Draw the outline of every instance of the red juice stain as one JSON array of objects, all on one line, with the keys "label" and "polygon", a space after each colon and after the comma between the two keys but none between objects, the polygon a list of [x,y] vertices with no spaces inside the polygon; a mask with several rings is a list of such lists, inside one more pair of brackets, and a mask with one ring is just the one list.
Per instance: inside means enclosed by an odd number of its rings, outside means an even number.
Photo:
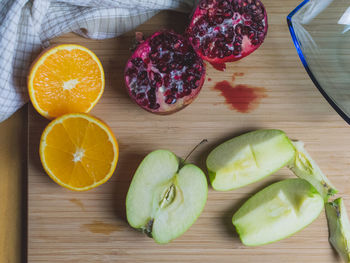
[{"label": "red juice stain", "polygon": [[208,81],[211,81],[213,79],[209,78],[208,77]]},{"label": "red juice stain", "polygon": [[234,109],[239,112],[243,113],[247,113],[257,108],[261,99],[267,97],[265,88],[257,87],[253,87],[246,85],[241,85],[243,84],[233,86],[227,81],[221,81],[215,85],[214,89],[221,91],[221,95],[225,97],[226,103],[230,105],[232,109]]},{"label": "red juice stain", "polygon": [[243,76],[246,75],[242,72],[236,72],[235,71],[234,76]]},{"label": "red juice stain", "polygon": [[215,69],[221,71],[225,71],[226,67],[226,64],[224,63],[210,63]]},{"label": "red juice stain", "polygon": [[232,76],[232,81],[235,81],[236,77],[240,77],[244,76],[244,73],[242,72],[235,72]]}]

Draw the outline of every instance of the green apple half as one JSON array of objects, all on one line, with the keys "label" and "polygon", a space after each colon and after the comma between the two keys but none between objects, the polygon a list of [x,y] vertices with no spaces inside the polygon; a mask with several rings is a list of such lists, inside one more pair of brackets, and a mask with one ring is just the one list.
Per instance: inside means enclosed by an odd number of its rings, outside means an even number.
[{"label": "green apple half", "polygon": [[338,192],[329,180],[324,174],[316,163],[311,157],[305,149],[303,141],[294,141],[293,144],[296,150],[295,160],[288,165],[295,175],[299,177],[308,181],[316,188],[324,199],[326,203],[331,195],[332,196]]},{"label": "green apple half", "polygon": [[271,243],[287,237],[301,230],[315,220],[319,215],[324,207],[324,203],[322,198],[316,189],[309,183],[305,180],[297,178],[295,179],[287,179],[273,184],[265,188],[247,200],[233,216],[232,221],[243,244],[250,246],[256,246]]},{"label": "green apple half", "polygon": [[133,178],[127,194],[126,203],[127,220],[132,227],[141,230],[149,236],[153,238],[157,243],[167,243],[183,234],[197,219],[204,208],[207,198],[208,189],[207,180],[205,175],[200,168],[192,164],[185,164],[174,154],[167,150],[157,150],[148,154],[140,164]]},{"label": "green apple half", "polygon": [[257,181],[275,172],[295,159],[295,150],[290,140],[283,131],[271,129],[272,130],[259,130],[247,133],[227,141],[218,146],[208,154],[206,163],[212,187],[216,190],[221,191],[226,191],[242,187]]},{"label": "green apple half", "polygon": [[346,209],[342,198],[338,198],[332,202],[326,204],[325,209],[326,207],[326,213],[330,235],[329,236],[329,241],[337,251],[344,261],[345,262],[350,262],[350,225]]}]

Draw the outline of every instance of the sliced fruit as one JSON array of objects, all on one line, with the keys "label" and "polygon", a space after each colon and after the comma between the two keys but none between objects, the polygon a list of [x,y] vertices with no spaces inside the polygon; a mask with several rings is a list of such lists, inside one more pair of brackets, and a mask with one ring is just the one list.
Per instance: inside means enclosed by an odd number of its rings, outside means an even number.
[{"label": "sliced fruit", "polygon": [[211,63],[216,64],[239,60],[255,51],[263,42],[267,33],[268,28],[267,15],[265,8],[260,0],[200,0],[194,12],[189,26],[186,31],[190,42],[193,46],[196,52],[205,60]]},{"label": "sliced fruit", "polygon": [[329,240],[332,245],[336,250],[345,262],[350,262],[350,225],[345,205],[342,198],[338,198],[332,202],[328,203],[325,205],[328,224],[329,230]]},{"label": "sliced fruit", "polygon": [[69,113],[81,112],[86,113],[90,111],[96,104],[100,98],[103,92],[105,84],[104,72],[101,63],[95,54],[90,50],[82,46],[71,44],[64,44],[51,47],[46,50],[33,62],[28,79],[28,89],[31,101],[35,109],[43,116],[50,119]]},{"label": "sliced fruit", "polygon": [[180,110],[187,106],[196,98],[200,91],[204,82],[205,76],[205,66],[201,58],[197,55],[188,41],[183,36],[171,31],[164,30],[155,33],[139,45],[127,63],[125,70],[125,81],[128,93],[134,102],[147,111],[158,114],[170,114]]},{"label": "sliced fruit", "polygon": [[328,201],[329,197],[333,195],[338,192],[332,184],[324,174],[316,163],[307,152],[304,147],[304,143],[300,141],[296,141],[292,143],[294,144],[296,151],[295,160],[289,164],[289,168],[293,171],[295,175],[310,182],[319,192],[326,202]]},{"label": "sliced fruit", "polygon": [[46,128],[41,136],[40,147],[40,156],[42,164],[47,174],[58,184],[71,190],[80,191],[88,190],[96,187],[106,182],[112,175],[116,167],[119,151],[118,144],[110,128],[103,122],[89,115],[81,113],[73,113],[64,115],[52,121]]},{"label": "sliced fruit", "polygon": [[295,152],[293,145],[284,132],[279,130],[258,130],[241,135],[225,142],[214,149],[208,156],[206,162],[212,187],[216,190],[221,191],[225,191],[239,188],[257,181],[273,173],[294,160]]},{"label": "sliced fruit", "polygon": [[171,152],[166,150],[156,150],[147,155],[138,168],[134,176],[128,191],[126,202],[127,220],[132,227],[141,230],[151,237],[158,243],[167,243],[183,234],[196,220],[203,209],[207,199],[207,193],[208,189],[205,175],[197,166],[190,164],[183,165],[177,156]]},{"label": "sliced fruit", "polygon": [[271,243],[287,237],[299,231],[308,225],[316,219],[322,211],[324,204],[323,199],[314,187],[304,179],[287,179],[273,184],[265,188],[253,196],[247,201],[242,206],[234,215],[232,219],[232,223],[236,228],[242,242],[248,246],[256,246]]}]

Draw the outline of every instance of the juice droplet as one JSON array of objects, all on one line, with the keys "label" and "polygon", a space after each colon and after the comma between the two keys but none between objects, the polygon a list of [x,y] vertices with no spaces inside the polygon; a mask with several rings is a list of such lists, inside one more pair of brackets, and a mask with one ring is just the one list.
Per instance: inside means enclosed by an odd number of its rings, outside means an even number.
[{"label": "juice droplet", "polygon": [[211,81],[213,79],[209,78],[208,77],[208,81]]},{"label": "juice droplet", "polygon": [[234,82],[236,78],[237,77],[241,77],[245,75],[243,72],[235,72],[232,76],[232,81]]},{"label": "juice droplet", "polygon": [[236,72],[235,71],[234,76],[244,76],[244,73],[242,72]]},{"label": "juice droplet", "polygon": [[257,108],[261,99],[267,97],[266,93],[266,89],[261,87],[254,87],[246,85],[241,84],[233,86],[227,81],[221,81],[215,85],[214,89],[221,91],[222,96],[224,96],[226,103],[230,105],[231,108],[239,112],[243,113],[247,113]]},{"label": "juice droplet", "polygon": [[226,64],[224,63],[210,63],[215,69],[221,71],[225,71],[226,69]]},{"label": "juice droplet", "polygon": [[82,202],[81,201],[81,200],[74,198],[72,199],[69,200],[69,201],[80,207],[84,212],[85,210],[85,208]]},{"label": "juice droplet", "polygon": [[83,224],[82,226],[88,230],[93,233],[109,235],[111,233],[119,230],[119,228],[117,225],[105,223],[101,221],[95,220],[92,223],[88,224]]}]

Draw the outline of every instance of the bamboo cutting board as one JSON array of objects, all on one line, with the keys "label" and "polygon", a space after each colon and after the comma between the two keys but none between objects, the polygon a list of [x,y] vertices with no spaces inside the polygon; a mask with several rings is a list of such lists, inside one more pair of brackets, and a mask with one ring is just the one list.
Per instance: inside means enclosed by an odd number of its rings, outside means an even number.
[{"label": "bamboo cutting board", "polygon": [[[71,34],[55,39],[52,43],[79,43],[93,50],[101,60],[106,72],[106,88],[101,100],[91,113],[101,118],[110,125],[120,144],[120,157],[115,174],[107,183],[91,191],[80,193],[72,192],[56,185],[43,171],[38,154],[39,139],[44,128],[48,123],[31,108],[29,114],[28,209],[28,262],[221,262],[273,262],[341,262],[328,243],[328,232],[324,213],[307,228],[295,235],[279,242],[261,247],[249,248],[242,245],[232,227],[231,217],[241,204],[254,193],[271,183],[292,176],[288,170],[284,169],[258,183],[234,191],[218,192],[209,189],[208,200],[202,215],[184,235],[167,245],[158,245],[152,240],[128,226],[125,217],[125,198],[132,176],[143,157],[152,150],[163,148],[168,149],[183,157],[199,142],[206,137],[209,142],[194,153],[190,160],[205,170],[204,162],[209,151],[223,141],[244,132],[260,128],[275,128],[284,130],[290,137],[305,141],[307,149],[344,196],[350,211],[350,183],[349,179],[350,141],[350,131],[348,126],[327,103],[311,82],[298,58],[286,25],[286,15],[298,4],[298,0],[286,0],[282,1],[264,0],[269,16],[269,32],[264,44],[259,50],[241,61],[228,64],[225,73],[207,66],[207,79],[198,98],[184,110],[169,116],[157,116],[142,110],[130,100],[124,88],[123,75],[124,66],[130,54],[129,47],[134,36],[134,31],[115,39],[100,41],[87,40]],[[227,104],[219,91],[214,89],[215,84],[226,79],[232,86],[239,85],[262,88],[265,92],[260,101],[254,105],[250,113],[239,113]],[[173,28],[181,33],[188,19],[186,15],[170,12],[162,12],[138,29],[148,35],[162,27]]]}]

